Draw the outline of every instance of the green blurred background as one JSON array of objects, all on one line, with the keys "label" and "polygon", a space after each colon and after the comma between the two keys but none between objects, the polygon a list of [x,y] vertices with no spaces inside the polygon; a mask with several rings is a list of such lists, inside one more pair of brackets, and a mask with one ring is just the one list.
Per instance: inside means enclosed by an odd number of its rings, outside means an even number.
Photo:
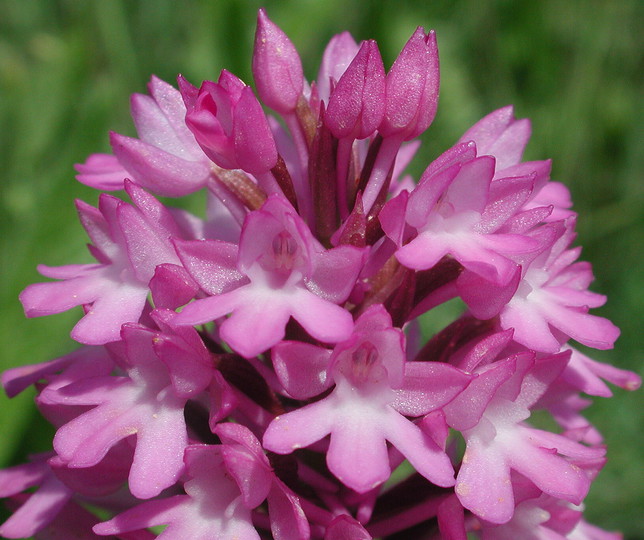
[{"label": "green blurred background", "polygon": [[[56,265],[90,261],[84,233],[77,221],[72,199],[80,198],[94,204],[98,194],[74,181],[73,163],[82,162],[90,152],[109,152],[108,129],[133,136],[127,99],[132,92],[143,92],[151,73],[171,82],[180,72],[197,85],[202,79],[215,79],[224,67],[251,83],[250,65],[256,10],[265,5],[271,18],[286,31],[300,51],[308,78],[314,78],[325,43],[333,34],[349,29],[357,40],[377,38],[387,67],[418,24],[437,31],[442,69],[441,96],[437,118],[427,134],[414,173],[421,172],[428,160],[455,142],[464,130],[486,113],[513,102],[517,116],[533,119],[533,136],[526,159],[553,158],[553,178],[570,186],[578,213],[578,242],[584,246],[583,259],[592,261],[597,278],[592,290],[609,295],[608,305],[594,312],[612,319],[623,331],[614,351],[592,352],[594,358],[642,373],[642,253],[644,249],[642,174],[644,170],[642,98],[644,3],[638,0],[438,1],[290,0],[286,1],[106,0],[0,0],[0,235],[2,268],[0,334],[0,368],[48,360],[74,348],[68,333],[79,311],[26,321],[16,295],[28,284],[41,279],[35,269],[37,263]],[[587,414],[607,437],[609,461],[587,499],[587,518],[606,529],[622,529],[628,539],[644,538],[644,432],[642,391],[630,394],[618,389],[614,398],[598,400]],[[0,466],[21,462],[29,451],[47,449],[53,432],[35,413],[32,391],[10,401],[0,395]]]}]

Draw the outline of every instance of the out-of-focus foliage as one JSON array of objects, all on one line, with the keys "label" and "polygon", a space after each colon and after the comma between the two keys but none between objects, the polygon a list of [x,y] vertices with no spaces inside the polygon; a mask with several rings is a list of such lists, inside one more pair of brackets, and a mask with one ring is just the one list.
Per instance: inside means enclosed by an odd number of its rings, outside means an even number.
[{"label": "out-of-focus foliage", "polygon": [[[0,207],[1,279],[0,368],[44,361],[74,348],[68,334],[78,312],[26,321],[16,295],[28,284],[41,279],[35,269],[37,262],[52,265],[91,261],[73,207],[74,197],[95,204],[96,193],[74,181],[73,163],[82,162],[89,153],[109,150],[107,130],[133,135],[128,109],[128,94],[143,91],[151,73],[171,82],[179,72],[197,85],[202,79],[216,79],[221,68],[229,69],[251,84],[250,65],[256,10],[262,5],[299,48],[309,78],[315,76],[323,46],[332,35],[348,28],[356,39],[376,38],[388,65],[418,24],[437,31],[442,69],[441,97],[436,121],[424,137],[425,162],[455,142],[465,129],[491,110],[513,102],[518,117],[531,117],[534,135],[528,149],[527,159],[553,158],[553,178],[570,186],[579,216],[579,243],[584,246],[583,259],[592,261],[597,278],[593,290],[609,295],[609,303],[596,313],[614,320],[624,333],[613,350],[591,356],[642,373],[641,313],[644,297],[641,274],[644,247],[642,175],[644,171],[642,86],[644,6],[639,0],[569,1],[381,0],[236,0],[138,0],[0,0]],[[628,538],[637,539],[644,529],[643,394],[618,391],[612,400],[597,400],[588,414],[605,435],[610,459],[588,498],[588,519],[603,527],[623,530]],[[30,393],[12,401],[0,395],[0,467],[23,460],[27,452],[46,449],[52,438],[51,428],[37,417]]]}]

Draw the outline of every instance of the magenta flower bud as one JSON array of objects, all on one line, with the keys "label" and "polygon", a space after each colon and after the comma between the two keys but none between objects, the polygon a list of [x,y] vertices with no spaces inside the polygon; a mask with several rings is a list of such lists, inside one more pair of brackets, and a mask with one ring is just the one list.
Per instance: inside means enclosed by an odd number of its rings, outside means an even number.
[{"label": "magenta flower bud", "polygon": [[386,103],[385,116],[379,130],[383,136],[402,135],[404,140],[412,139],[427,129],[433,120],[436,112],[439,92],[439,61],[435,34],[433,30],[426,35],[422,27],[418,27],[402,50],[386,77]]},{"label": "magenta flower bud", "polygon": [[231,169],[241,168],[253,174],[265,173],[277,164],[277,149],[265,115],[251,88],[229,72],[223,70],[217,83],[205,80],[195,96],[194,87],[183,82],[180,86],[188,108],[186,123],[206,155],[220,167]]},{"label": "magenta flower bud", "polygon": [[358,52],[359,47],[349,32],[346,31],[331,38],[325,50],[320,66],[316,82],[319,98],[327,103],[331,92],[331,81],[337,82],[347,68]]},{"label": "magenta flower bud", "polygon": [[381,122],[384,114],[385,100],[385,72],[381,56],[376,41],[370,40],[363,43],[359,51],[340,79],[330,97],[325,120],[333,135],[338,138],[354,138],[363,139],[371,135],[377,128]]},{"label": "magenta flower bud", "polygon": [[304,81],[302,65],[299,55],[293,44],[282,30],[273,23],[267,16],[264,9],[260,9],[258,15],[258,22],[255,36],[254,51],[252,62],[252,70],[259,95],[263,102],[276,111],[282,114],[288,114],[295,109],[303,88]]},{"label": "magenta flower bud", "polygon": [[249,86],[245,86],[235,109],[235,115],[233,123],[233,134],[235,154],[241,168],[253,174],[259,174],[267,172],[277,164],[278,156],[275,142],[263,109]]}]

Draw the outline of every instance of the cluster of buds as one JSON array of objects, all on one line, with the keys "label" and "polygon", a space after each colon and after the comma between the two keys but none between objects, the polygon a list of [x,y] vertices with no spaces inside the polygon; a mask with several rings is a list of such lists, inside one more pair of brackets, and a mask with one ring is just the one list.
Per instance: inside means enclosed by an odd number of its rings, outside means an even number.
[{"label": "cluster of buds", "polygon": [[[334,37],[326,48],[316,82],[305,81],[299,55],[288,37],[260,9],[252,64],[257,93],[228,70],[197,88],[180,76],[177,88],[153,77],[147,95],[133,95],[131,105],[138,138],[111,134],[112,154],[94,154],[78,167],[78,181],[103,191],[124,190],[130,201],[102,192],[97,207],[76,203],[95,263],[38,268],[51,281],[29,285],[19,297],[28,316],[42,316],[82,306],[83,315],[70,333],[82,347],[66,356],[4,372],[2,382],[10,397],[35,384],[39,410],[56,429],[52,452],[32,456],[29,463],[0,471],[0,494],[16,512],[0,527],[5,538],[55,538],[350,540],[380,538],[606,540],[619,538],[584,521],[583,501],[606,456],[600,433],[580,414],[590,401],[580,395],[611,396],[605,381],[633,390],[641,384],[638,375],[592,360],[573,347],[571,340],[596,349],[610,349],[620,332],[610,321],[588,313],[606,298],[587,289],[594,276],[573,244],[576,217],[566,187],[550,180],[550,161],[521,161],[531,128],[507,106],[484,117],[427,167],[417,183],[403,172],[419,145],[414,139],[431,125],[438,105],[439,65],[435,34],[418,27],[387,72],[375,41],[356,42],[347,32]],[[423,314],[456,297],[466,306],[457,319],[424,341]],[[154,196],[183,197],[198,191],[208,194],[203,217],[164,205]],[[557,434],[535,428],[529,419],[536,410],[545,411],[561,428]]]}]

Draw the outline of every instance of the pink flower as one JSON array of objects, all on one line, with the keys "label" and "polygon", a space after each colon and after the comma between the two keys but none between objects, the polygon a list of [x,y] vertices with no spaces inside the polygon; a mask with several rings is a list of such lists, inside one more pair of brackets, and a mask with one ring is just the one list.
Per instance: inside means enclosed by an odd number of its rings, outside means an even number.
[{"label": "pink flower", "polygon": [[[85,378],[71,383],[58,390],[48,388],[42,395],[48,402],[66,405],[96,405],[59,429],[54,439],[54,447],[65,464],[70,467],[90,467],[99,462],[113,445],[125,437],[136,435],[136,447],[129,478],[130,491],[139,498],[151,498],[176,482],[183,469],[182,456],[188,441],[183,409],[188,398],[209,385],[212,369],[204,360],[185,358],[175,350],[168,350],[174,343],[153,331],[141,326],[130,325],[123,328],[127,376],[116,377],[107,375]],[[190,378],[186,382],[186,371],[198,376],[200,388],[190,387]],[[195,365],[189,371],[180,367],[181,362],[191,362]],[[172,354],[171,371],[164,365],[168,354]]]},{"label": "pink flower", "polygon": [[185,465],[188,478],[184,485],[186,494],[152,500],[134,507],[108,521],[96,525],[93,530],[100,535],[111,535],[144,529],[157,525],[167,525],[167,528],[156,538],[189,538],[197,540],[206,540],[212,538],[214,534],[221,538],[243,538],[259,540],[260,536],[251,523],[251,509],[244,505],[237,485],[227,472],[221,453],[221,447],[212,447],[204,445],[192,445],[186,448]]},{"label": "pink flower", "polygon": [[238,352],[247,358],[263,352],[281,340],[288,320],[292,316],[314,337],[326,342],[337,342],[349,336],[353,325],[350,314],[338,305],[348,297],[361,266],[362,258],[361,250],[348,246],[341,246],[327,251],[316,241],[307,227],[286,201],[279,196],[271,196],[261,209],[250,214],[245,221],[239,247],[223,242],[186,242],[177,244],[180,255],[189,272],[205,291],[214,296],[194,302],[185,307],[177,319],[180,324],[203,324],[232,312],[232,316],[221,324],[220,335]]},{"label": "pink flower", "polygon": [[272,531],[276,540],[297,540],[309,537],[309,529],[296,496],[274,476],[258,442],[244,426],[229,424],[218,430],[224,444],[215,446],[191,445],[185,450],[185,462],[188,479],[184,485],[186,494],[147,502],[94,527],[95,532],[105,535],[137,530],[156,525],[167,524],[167,528],[158,538],[173,538],[210,539],[215,535],[219,538],[229,538],[260,539],[259,535],[251,522],[251,510],[267,499],[271,520]]},{"label": "pink flower", "polygon": [[[97,207],[76,203],[97,263],[38,268],[55,282],[31,284],[19,296],[28,317],[83,307],[71,336],[85,346],[53,360],[6,370],[1,382],[11,397],[34,385],[38,410],[54,428],[53,452],[0,472],[0,494],[15,513],[0,528],[6,537],[165,539],[385,540],[431,536],[445,540],[561,539],[610,540],[618,537],[584,522],[581,504],[606,459],[601,434],[583,415],[593,396],[611,396],[607,382],[633,391],[642,384],[639,375],[594,360],[572,348],[570,339],[598,349],[611,348],[620,331],[606,319],[588,313],[606,298],[588,290],[594,275],[572,245],[576,217],[567,187],[550,181],[551,161],[522,161],[531,130],[529,119],[516,119],[511,105],[488,114],[426,167],[418,183],[405,170],[421,144],[415,138],[432,124],[437,108],[440,76],[436,33],[417,27],[387,74],[376,41],[357,42],[346,32],[334,36],[326,47],[316,81],[306,82],[298,51],[284,32],[259,10],[252,65],[258,94],[228,70],[197,88],[179,76],[179,90],[153,77],[148,94],[132,96],[132,115],[139,138],[111,134],[114,155],[94,154],[78,167],[80,181],[98,189],[127,191],[132,203],[102,193]],[[206,186],[206,208],[201,217],[165,205],[143,189],[175,198],[190,194]],[[467,307],[451,322],[433,308],[457,297]],[[558,424],[559,432],[540,430],[531,423],[537,413]]]},{"label": "pink flower", "polygon": [[165,263],[180,264],[169,237],[182,235],[168,209],[132,182],[126,182],[126,189],[137,206],[132,206],[110,195],[100,195],[98,210],[78,200],[77,206],[82,223],[93,243],[89,248],[99,263],[56,267],[38,266],[42,274],[62,281],[30,285],[19,295],[25,311],[30,317],[62,312],[79,305],[87,306],[87,312],[70,333],[74,339],[87,345],[96,345],[119,340],[121,325],[127,322],[138,322],[145,305],[151,281],[159,264]]},{"label": "pink flower", "polygon": [[[517,359],[515,374],[498,388],[477,425],[463,431],[467,446],[462,465],[457,477],[455,491],[461,503],[479,517],[493,523],[505,523],[513,517],[515,506],[510,471],[514,470],[531,480],[540,490],[556,498],[579,504],[587,493],[590,483],[588,476],[575,464],[575,460],[597,459],[604,455],[604,448],[588,448],[562,436],[532,428],[522,423],[530,416],[530,408],[563,369],[567,360],[566,355],[560,355],[535,362],[529,358]],[[446,420],[451,423],[449,411]]]},{"label": "pink flower", "polygon": [[501,227],[530,195],[533,180],[531,176],[492,181],[495,171],[495,160],[490,157],[473,158],[475,147],[464,146],[455,148],[442,156],[425,171],[418,186],[408,195],[406,191],[388,204],[388,209],[383,209],[380,220],[385,231],[394,241],[401,242],[405,223],[414,231],[411,240],[399,247],[395,256],[404,266],[419,270],[432,268],[446,255],[451,255],[470,271],[494,283],[506,284],[516,272],[517,265],[513,258],[516,254],[535,252],[539,245],[538,241],[525,235],[498,232]]},{"label": "pink flower", "polygon": [[500,313],[501,325],[505,328],[514,328],[514,339],[524,345],[543,352],[557,352],[568,336],[585,345],[600,349],[611,349],[620,332],[609,320],[588,313],[589,308],[602,306],[606,300],[604,296],[586,290],[593,279],[590,265],[582,262],[573,262],[579,257],[580,249],[567,249],[574,237],[573,227],[574,219],[553,224],[543,231],[550,237],[544,237],[544,243],[538,255],[529,259],[523,264],[522,277],[514,295]]},{"label": "pink flower", "polygon": [[193,192],[205,186],[210,176],[210,170],[207,158],[200,150],[184,121],[186,109],[179,92],[169,84],[153,76],[149,86],[150,96],[134,94],[131,101],[132,116],[140,139],[113,134],[110,139],[115,156],[95,154],[89,157],[85,164],[77,165],[78,181],[99,189],[112,190],[123,189],[124,179],[129,179],[161,195],[180,196]]},{"label": "pink flower", "polygon": [[[389,478],[390,472],[386,441],[391,442],[424,477],[441,486],[453,486],[453,470],[447,457],[430,437],[425,436],[417,426],[402,415],[416,417],[438,409],[456,396],[469,383],[469,377],[448,365],[405,361],[404,340],[400,331],[392,328],[389,316],[382,306],[373,306],[358,319],[350,340],[341,343],[332,351],[310,349],[304,345],[286,343],[275,350],[278,372],[287,391],[293,388],[297,397],[336,385],[328,396],[317,402],[275,418],[264,435],[264,447],[279,453],[288,453],[316,442],[330,433],[331,437],[327,457],[328,468],[346,485],[361,493],[371,490]],[[302,388],[300,369],[311,363],[307,379],[311,381],[323,380],[321,387]],[[321,370],[324,358],[328,365],[326,373],[312,376],[311,370]]]}]

